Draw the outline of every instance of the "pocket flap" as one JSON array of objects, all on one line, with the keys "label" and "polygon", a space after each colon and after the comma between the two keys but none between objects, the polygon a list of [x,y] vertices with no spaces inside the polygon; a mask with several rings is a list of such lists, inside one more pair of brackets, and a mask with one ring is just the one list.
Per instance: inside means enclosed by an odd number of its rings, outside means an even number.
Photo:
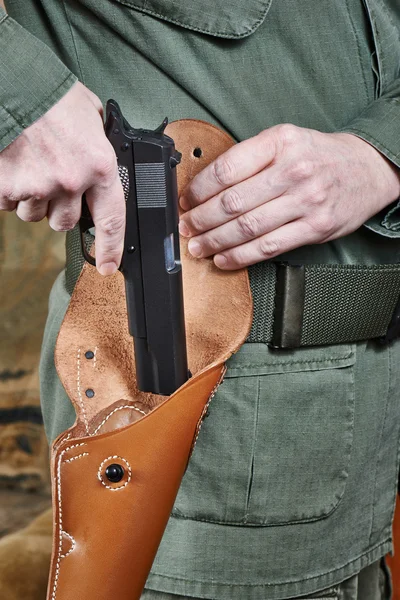
[{"label": "pocket flap", "polygon": [[259,343],[247,343],[229,360],[227,373],[225,377],[238,377],[290,372],[296,372],[331,369],[352,366],[355,362],[356,344],[345,344],[331,345],[316,347],[304,347],[292,350],[280,350],[270,349],[267,344]]},{"label": "pocket flap", "polygon": [[231,0],[204,0],[200,3],[196,0],[148,0],[115,0],[129,7],[192,30],[222,38],[243,38],[254,32],[263,22],[269,10],[272,0],[248,0],[244,3]]}]

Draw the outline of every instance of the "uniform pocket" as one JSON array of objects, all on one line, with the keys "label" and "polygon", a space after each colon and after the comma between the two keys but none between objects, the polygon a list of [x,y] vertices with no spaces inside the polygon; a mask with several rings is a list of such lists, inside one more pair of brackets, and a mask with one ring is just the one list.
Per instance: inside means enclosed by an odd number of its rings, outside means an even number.
[{"label": "uniform pocket", "polygon": [[227,0],[204,0],[200,2],[193,0],[178,1],[174,0],[113,0],[134,9],[185,28],[214,36],[233,39],[246,37],[255,31],[263,22],[269,10],[272,0],[248,0],[244,3]]},{"label": "uniform pocket", "polygon": [[349,344],[285,351],[272,351],[264,344],[246,344],[229,363],[227,377],[210,406],[210,413],[201,432],[178,495],[174,510],[174,516],[221,523],[253,526],[269,526],[316,520],[326,517],[336,508],[344,493],[347,478],[353,438],[355,345]]},{"label": "uniform pocket", "polygon": [[377,95],[380,96],[385,90],[385,88],[399,76],[400,54],[400,29],[399,24],[394,22],[393,17],[393,11],[391,12],[386,5],[383,0],[363,0],[365,8],[366,16],[369,22],[372,36],[373,51],[372,54],[372,67],[375,73],[377,80]]},{"label": "uniform pocket", "polygon": [[325,517],[335,509],[344,493],[352,445],[354,418],[354,376],[355,346],[341,345],[330,351],[326,348],[307,348],[293,352],[291,358],[281,351],[271,362],[269,374],[259,376],[259,400],[252,469],[252,482],[250,488],[246,522],[261,525],[274,525],[315,520]]}]

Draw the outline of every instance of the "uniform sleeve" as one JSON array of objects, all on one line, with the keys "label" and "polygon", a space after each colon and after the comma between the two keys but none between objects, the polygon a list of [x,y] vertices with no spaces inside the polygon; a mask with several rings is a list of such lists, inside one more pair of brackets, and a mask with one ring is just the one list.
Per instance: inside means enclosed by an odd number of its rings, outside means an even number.
[{"label": "uniform sleeve", "polygon": [[0,7],[0,151],[12,142],[26,128],[39,118],[61,99],[77,80],[76,76],[65,66],[48,46],[33,36],[10,17]]},{"label": "uniform sleeve", "polygon": [[[340,131],[354,134],[368,142],[400,169],[400,77],[386,88],[384,94],[372,103],[356,118]],[[373,217],[364,226],[386,237],[400,238],[400,200],[395,202]]]}]

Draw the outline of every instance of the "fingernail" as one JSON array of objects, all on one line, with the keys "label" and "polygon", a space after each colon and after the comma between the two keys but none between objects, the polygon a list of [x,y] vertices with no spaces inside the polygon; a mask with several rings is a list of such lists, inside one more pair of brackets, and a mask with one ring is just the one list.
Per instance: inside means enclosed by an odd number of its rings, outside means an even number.
[{"label": "fingernail", "polygon": [[185,196],[181,196],[179,200],[179,203],[183,210],[188,210],[190,209],[190,205],[186,197]]},{"label": "fingernail", "polygon": [[216,255],[214,258],[214,262],[217,267],[222,268],[226,267],[227,263],[228,262],[226,257],[223,255]]},{"label": "fingernail", "polygon": [[115,262],[109,262],[103,264],[98,267],[98,270],[102,276],[109,276],[114,274],[117,271],[118,267]]},{"label": "fingernail", "polygon": [[182,236],[187,237],[190,235],[190,231],[187,225],[184,221],[181,220],[179,223],[179,231]]},{"label": "fingernail", "polygon": [[202,248],[200,243],[195,240],[191,239],[188,245],[189,252],[193,255],[193,256],[197,258],[201,256],[202,252]]}]

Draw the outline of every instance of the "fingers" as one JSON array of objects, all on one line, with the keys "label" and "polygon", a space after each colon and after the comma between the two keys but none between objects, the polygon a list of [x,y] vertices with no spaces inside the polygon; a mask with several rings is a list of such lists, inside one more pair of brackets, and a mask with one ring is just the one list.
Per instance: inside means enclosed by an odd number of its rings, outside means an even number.
[{"label": "fingers", "polygon": [[18,202],[9,201],[0,198],[0,211],[12,212],[13,211],[17,208],[18,204]]},{"label": "fingers", "polygon": [[16,213],[19,218],[23,221],[30,222],[36,222],[40,221],[46,217],[48,208],[48,202],[33,197],[27,200],[18,202],[17,207]]},{"label": "fingers", "polygon": [[48,202],[48,208],[47,215],[49,224],[53,230],[60,232],[71,230],[78,223],[81,213],[81,202],[82,204],[81,196],[76,196],[73,198],[60,196]]},{"label": "fingers", "polygon": [[179,228],[181,234],[186,237],[203,233],[237,218],[247,212],[284,194],[289,186],[287,180],[283,175],[283,170],[281,166],[271,166],[270,168],[264,169],[252,177],[224,191],[202,204],[182,215]]},{"label": "fingers", "polygon": [[275,127],[262,132],[256,136],[243,141],[230,148],[196,175],[183,192],[180,199],[180,204],[185,211],[197,206],[229,187],[247,179],[260,171],[272,162],[276,153],[276,138]]},{"label": "fingers", "polygon": [[299,204],[290,196],[284,196],[262,205],[249,212],[242,214],[237,218],[202,235],[197,236],[191,239],[188,247],[191,254],[197,258],[205,257],[213,255],[242,244],[266,234],[288,223],[297,219],[301,216],[301,210]]},{"label": "fingers", "polygon": [[286,224],[279,228],[256,239],[231,249],[225,251],[221,254],[217,254],[214,258],[214,262],[217,267],[226,270],[233,270],[241,268],[266,260],[270,259],[304,245],[312,244],[318,242],[318,237],[316,234],[305,221],[299,219]]},{"label": "fingers", "polygon": [[86,200],[96,228],[96,263],[98,271],[103,275],[111,275],[118,269],[121,262],[123,248],[125,229],[125,202],[123,190],[118,173],[115,159],[115,174],[110,184],[104,185],[96,185],[86,191]]}]

